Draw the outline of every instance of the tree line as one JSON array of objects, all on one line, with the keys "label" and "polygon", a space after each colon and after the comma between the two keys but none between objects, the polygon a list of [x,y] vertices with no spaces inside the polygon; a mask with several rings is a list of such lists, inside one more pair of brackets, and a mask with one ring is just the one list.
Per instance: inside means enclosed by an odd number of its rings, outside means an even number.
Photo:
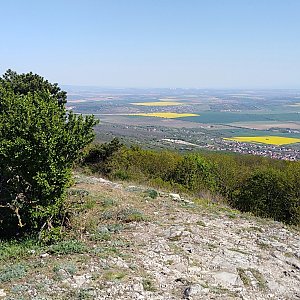
[{"label": "tree line", "polygon": [[130,180],[155,186],[189,193],[200,197],[209,193],[216,196],[220,195],[229,205],[242,211],[249,212],[262,217],[269,217],[290,224],[300,224],[300,162],[277,160],[256,156],[211,152],[196,152],[183,155],[173,151],[164,151],[146,150],[136,146],[126,147],[117,138],[108,143],[95,145],[89,149],[82,161],[82,165],[88,168],[93,172],[97,172],[105,175],[112,179]]}]

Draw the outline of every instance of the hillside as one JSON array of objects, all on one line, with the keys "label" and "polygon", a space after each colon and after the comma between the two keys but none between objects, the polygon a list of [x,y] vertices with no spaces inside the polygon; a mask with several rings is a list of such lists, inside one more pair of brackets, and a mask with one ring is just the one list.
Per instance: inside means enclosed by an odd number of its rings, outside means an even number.
[{"label": "hillside", "polygon": [[144,187],[115,183],[99,178],[79,174],[74,177],[76,182],[70,190],[69,204],[73,211],[69,216],[70,228],[65,236],[65,240],[49,246],[37,246],[29,241],[20,246],[10,243],[4,243],[0,252],[0,299],[154,299],[158,300],[179,299],[300,299],[300,238],[297,230],[274,221],[255,217],[249,214],[243,214],[224,205],[201,199],[187,199],[179,195],[160,192]]}]

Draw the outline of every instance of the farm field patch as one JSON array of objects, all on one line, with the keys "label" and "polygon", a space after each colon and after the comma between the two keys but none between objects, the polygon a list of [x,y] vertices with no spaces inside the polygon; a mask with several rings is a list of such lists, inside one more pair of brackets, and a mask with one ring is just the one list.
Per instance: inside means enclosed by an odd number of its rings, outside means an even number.
[{"label": "farm field patch", "polygon": [[272,128],[283,128],[297,129],[295,130],[300,129],[300,122],[286,122],[262,121],[259,121],[255,122],[236,122],[227,124],[227,125],[235,127],[247,128],[249,129],[264,130],[268,130]]},{"label": "farm field patch", "polygon": [[187,113],[183,113],[165,112],[156,113],[143,113],[131,114],[129,115],[136,116],[152,117],[167,118],[180,118],[185,117],[200,116],[197,114]]},{"label": "farm field patch", "polygon": [[160,102],[143,102],[135,103],[131,103],[132,105],[141,106],[170,106],[183,105],[184,103],[177,102],[173,101],[162,101]]},{"label": "farm field patch", "polygon": [[192,122],[196,122],[216,124],[229,124],[237,122],[244,122],[250,123],[259,121],[264,122],[282,122],[280,123],[289,122],[300,122],[300,115],[297,113],[261,113],[255,112],[257,113],[234,112],[236,113],[230,112],[216,112],[208,111],[206,112],[201,112],[199,117],[188,117],[187,120]]},{"label": "farm field patch", "polygon": [[226,140],[230,140],[240,142],[259,143],[275,145],[284,145],[291,144],[300,143],[300,139],[299,138],[295,138],[276,136],[258,136],[248,137],[244,137],[240,136],[242,137],[223,138]]}]

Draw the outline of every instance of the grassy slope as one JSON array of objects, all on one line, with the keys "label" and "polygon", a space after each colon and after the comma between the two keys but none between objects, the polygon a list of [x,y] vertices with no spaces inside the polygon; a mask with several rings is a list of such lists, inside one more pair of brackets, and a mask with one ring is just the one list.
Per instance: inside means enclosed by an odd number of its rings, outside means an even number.
[{"label": "grassy slope", "polygon": [[77,183],[72,187],[69,203],[74,215],[69,219],[72,227],[65,235],[65,240],[49,246],[38,246],[31,240],[20,243],[2,243],[0,251],[0,298],[11,299],[181,299],[185,292],[191,291],[190,299],[239,299],[243,296],[249,299],[266,299],[267,295],[274,295],[269,299],[295,299],[300,280],[296,274],[299,267],[299,236],[297,231],[271,220],[255,218],[247,214],[242,214],[221,204],[214,204],[208,200],[198,199],[191,201],[174,201],[168,193],[160,193],[157,198],[154,192],[144,187],[133,187],[102,182],[92,177],[80,175],[76,179]]}]

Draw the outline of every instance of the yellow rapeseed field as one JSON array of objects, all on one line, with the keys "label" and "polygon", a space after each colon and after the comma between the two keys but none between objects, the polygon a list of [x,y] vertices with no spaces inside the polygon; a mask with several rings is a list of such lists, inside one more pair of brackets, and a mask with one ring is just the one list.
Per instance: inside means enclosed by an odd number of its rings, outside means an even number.
[{"label": "yellow rapeseed field", "polygon": [[241,137],[223,138],[226,140],[231,140],[241,142],[260,143],[266,144],[279,145],[291,144],[296,143],[300,143],[300,139],[296,138],[283,137],[279,136],[258,136],[254,137]]},{"label": "yellow rapeseed field", "polygon": [[130,115],[140,116],[151,117],[168,118],[178,118],[183,117],[196,116],[200,116],[197,114],[186,113],[182,113],[164,112],[156,113],[142,113],[132,114]]},{"label": "yellow rapeseed field", "polygon": [[163,101],[161,102],[145,102],[135,103],[131,103],[132,105],[143,106],[169,106],[182,105],[183,103],[176,102],[172,101]]}]

